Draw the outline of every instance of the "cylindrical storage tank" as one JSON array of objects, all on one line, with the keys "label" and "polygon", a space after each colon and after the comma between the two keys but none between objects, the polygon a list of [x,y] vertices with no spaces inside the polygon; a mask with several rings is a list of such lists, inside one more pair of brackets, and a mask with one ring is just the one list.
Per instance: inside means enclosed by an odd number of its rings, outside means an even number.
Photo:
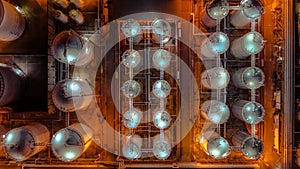
[{"label": "cylindrical storage tank", "polygon": [[204,87],[211,89],[221,89],[226,88],[230,80],[230,76],[227,70],[221,67],[214,67],[216,68],[209,69],[204,71],[201,76],[201,82]]},{"label": "cylindrical storage tank", "polygon": [[229,144],[226,139],[225,139],[214,132],[214,133],[211,134],[209,138],[208,138],[203,142],[201,144],[205,152],[212,157],[216,159],[221,159],[225,158],[230,154],[231,150]]},{"label": "cylindrical storage tank", "polygon": [[230,50],[231,54],[233,54],[236,58],[240,59],[244,59],[248,57],[248,56],[252,54],[256,54],[262,51],[264,47],[264,41],[263,37],[260,33],[252,31],[233,41]]},{"label": "cylindrical storage tank", "polygon": [[19,99],[22,93],[22,90],[24,86],[25,82],[25,78],[26,78],[24,73],[20,68],[15,65],[11,65],[1,64],[0,62],[0,105],[7,105],[16,101]]},{"label": "cylindrical storage tank", "polygon": [[170,156],[172,149],[171,145],[168,139],[162,134],[158,135],[156,135],[153,140],[153,153],[155,157],[161,160],[165,160],[166,159]]},{"label": "cylindrical storage tank", "polygon": [[128,19],[125,23],[122,24],[121,29],[123,33],[126,37],[131,38],[135,37],[141,33],[141,30],[140,25],[136,20],[132,19]]},{"label": "cylindrical storage tank", "polygon": [[244,100],[239,100],[233,104],[232,109],[234,116],[241,120],[242,120],[250,124],[257,124],[263,121],[264,115],[264,109],[262,105],[256,102],[252,102]]},{"label": "cylindrical storage tank", "polygon": [[230,18],[230,22],[233,26],[238,27],[246,26],[248,24],[258,18],[263,14],[264,10],[263,6],[260,0],[242,0],[240,4],[241,8],[241,10],[237,10]]},{"label": "cylindrical storage tank", "polygon": [[73,31],[62,31],[54,38],[52,46],[52,51],[55,58],[56,59],[61,62],[64,63],[70,64],[71,65],[75,64],[78,59],[79,54],[80,54],[83,47],[83,41],[81,37],[76,33]]},{"label": "cylindrical storage tank", "polygon": [[86,81],[80,80],[70,79],[68,80],[63,80],[57,83],[52,92],[52,97],[54,105],[60,110],[64,112],[71,112],[84,109],[88,107],[92,100],[93,96],[93,92],[91,87]]},{"label": "cylindrical storage tank", "polygon": [[70,3],[68,0],[52,0],[52,2],[65,9],[68,8],[68,7]]},{"label": "cylindrical storage tank", "polygon": [[171,36],[171,27],[169,23],[169,22],[166,21],[161,19],[157,19],[152,22],[152,30],[154,35],[154,39],[156,42],[163,43],[163,44],[168,42],[170,40]]},{"label": "cylindrical storage tank", "polygon": [[125,140],[123,140],[123,144],[122,151],[124,157],[131,160],[136,159],[141,157],[142,151],[141,153],[142,142],[142,138],[140,136],[136,135],[130,135],[126,136]]},{"label": "cylindrical storage tank", "polygon": [[79,10],[75,9],[71,9],[69,12],[69,14],[70,18],[74,20],[77,24],[83,24],[85,20],[84,21],[84,16],[83,15]]},{"label": "cylindrical storage tank", "polygon": [[128,68],[133,68],[137,67],[140,63],[141,61],[141,57],[138,51],[137,51],[133,49],[129,49],[125,51],[122,56],[123,64]]},{"label": "cylindrical storage tank", "polygon": [[229,40],[228,36],[224,33],[220,32],[216,32],[211,35],[202,43],[201,48],[201,54],[206,57],[215,57],[219,54],[226,52],[229,47]]},{"label": "cylindrical storage tank", "polygon": [[23,16],[19,13],[13,5],[5,1],[1,0],[0,3],[0,40],[3,41],[12,41],[18,39],[23,33],[25,29],[25,20]]},{"label": "cylindrical storage tank", "polygon": [[135,108],[132,109],[127,111],[123,114],[123,118],[122,119],[123,123],[127,128],[132,129],[136,128],[140,123],[142,118],[142,113],[138,110]]},{"label": "cylindrical storage tank", "polygon": [[64,128],[55,133],[51,141],[51,148],[55,156],[59,159],[63,161],[69,162],[74,160],[78,158],[81,154],[85,152],[90,145],[92,141],[92,132],[88,126],[79,123],[75,123],[66,128]]},{"label": "cylindrical storage tank", "polygon": [[160,129],[164,129],[168,127],[169,126],[172,119],[170,115],[167,111],[163,110],[158,110],[160,111],[155,112],[153,116],[153,122],[156,127]]},{"label": "cylindrical storage tank", "polygon": [[259,158],[262,154],[264,147],[263,142],[259,139],[250,135],[247,133],[240,131],[236,133],[235,133],[232,138],[232,142],[234,146],[238,146],[241,147],[242,153],[247,157],[251,159],[255,159]]},{"label": "cylindrical storage tank", "polygon": [[212,0],[206,5],[204,10],[202,13],[202,22],[205,26],[210,27],[216,26],[217,24],[217,20],[221,20],[227,16],[229,12],[229,3],[225,0]]},{"label": "cylindrical storage tank", "polygon": [[67,23],[68,21],[68,16],[63,13],[63,12],[59,10],[55,10],[54,14],[54,18],[55,18],[63,23]]},{"label": "cylindrical storage tank", "polygon": [[201,109],[204,114],[205,118],[216,124],[221,124],[226,123],[230,115],[230,113],[229,109],[227,105],[219,101],[215,100],[208,100],[203,103]]},{"label": "cylindrical storage tank", "polygon": [[85,4],[84,0],[70,0],[70,2],[74,4],[77,8],[83,8]]},{"label": "cylindrical storage tank", "polygon": [[169,51],[162,49],[160,49],[156,51],[155,52],[153,55],[152,60],[155,68],[158,69],[163,70],[167,68],[170,64],[172,56],[171,55]]},{"label": "cylindrical storage tank", "polygon": [[134,80],[130,80],[126,81],[123,85],[121,89],[122,89],[124,95],[128,98],[133,98],[137,97],[140,94],[141,90],[141,86],[140,86],[139,82],[138,82]]},{"label": "cylindrical storage tank", "polygon": [[154,83],[152,91],[154,95],[158,98],[162,99],[167,97],[170,94],[171,88],[169,84],[166,80],[159,80]]},{"label": "cylindrical storage tank", "polygon": [[4,151],[8,154],[9,157],[17,161],[23,161],[27,159],[46,148],[46,144],[49,143],[50,139],[50,135],[49,131],[46,126],[43,125],[38,123],[34,123],[36,124],[32,124],[16,128],[11,130],[5,135],[3,147],[4,147]]},{"label": "cylindrical storage tank", "polygon": [[233,75],[232,80],[234,85],[239,88],[244,89],[257,89],[262,86],[263,86],[265,78],[263,71],[260,68],[256,67],[245,67],[247,68],[242,68],[236,71]]}]

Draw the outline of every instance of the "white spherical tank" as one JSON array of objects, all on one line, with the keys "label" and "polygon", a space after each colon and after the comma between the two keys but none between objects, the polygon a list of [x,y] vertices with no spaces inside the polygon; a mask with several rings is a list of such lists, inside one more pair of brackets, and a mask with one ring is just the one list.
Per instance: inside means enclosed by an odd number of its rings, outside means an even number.
[{"label": "white spherical tank", "polygon": [[88,107],[92,100],[93,96],[93,91],[91,87],[86,81],[80,80],[73,80],[69,79],[71,80],[64,80],[57,83],[52,92],[52,96],[53,102],[58,109],[64,112],[71,112],[84,109]]},{"label": "white spherical tank", "polygon": [[156,135],[153,140],[153,153],[155,157],[161,160],[164,160],[168,158],[171,154],[172,148],[170,143],[166,137],[161,137],[160,135]]},{"label": "white spherical tank", "polygon": [[256,102],[252,102],[244,100],[239,100],[232,105],[232,109],[234,116],[241,120],[242,120],[250,124],[257,124],[263,121],[264,115],[264,109],[262,105]]},{"label": "white spherical tank", "polygon": [[233,75],[232,80],[234,85],[239,88],[244,89],[257,89],[263,86],[265,78],[263,71],[260,68],[256,67],[245,67],[247,68],[242,68],[236,71]]},{"label": "white spherical tank", "polygon": [[155,96],[161,99],[165,98],[170,94],[171,88],[169,84],[166,80],[159,80],[154,83],[152,91]]},{"label": "white spherical tank", "polygon": [[123,64],[128,68],[133,68],[137,67],[140,63],[141,61],[141,57],[138,51],[137,51],[133,49],[129,49],[125,51],[122,56]]},{"label": "white spherical tank", "polygon": [[205,87],[211,89],[221,89],[226,88],[230,80],[230,76],[227,70],[221,67],[214,67],[216,68],[209,69],[204,71],[201,76],[201,84]]},{"label": "white spherical tank", "polygon": [[123,140],[122,152],[124,157],[131,160],[136,159],[141,157],[142,151],[141,153],[142,142],[142,138],[140,136],[136,135],[129,135],[127,136],[126,136],[125,140]]},{"label": "white spherical tank", "polygon": [[171,52],[167,52],[169,51],[162,49],[160,49],[156,51],[155,52],[153,55],[152,60],[155,68],[158,69],[163,70],[167,68],[170,64],[171,59],[172,57],[170,53]]},{"label": "white spherical tank", "polygon": [[140,24],[135,20],[133,19],[129,19],[124,23],[122,24],[121,29],[124,35],[129,38],[132,38],[140,34],[141,32]]},{"label": "white spherical tank", "polygon": [[201,54],[206,57],[215,57],[219,54],[226,52],[229,47],[229,43],[230,43],[228,36],[224,33],[220,32],[216,32],[211,35],[202,43],[201,48]]},{"label": "white spherical tank", "polygon": [[6,135],[5,135],[3,147],[5,152],[6,152],[9,157],[17,161],[23,161],[27,159],[46,148],[46,144],[50,141],[50,135],[49,131],[46,126],[43,125],[38,123],[34,123],[36,124],[32,124],[12,129],[12,130],[8,131]]},{"label": "white spherical tank", "polygon": [[252,54],[257,54],[263,50],[264,46],[264,41],[263,37],[260,33],[252,31],[233,41],[230,50],[231,54],[233,54],[236,58],[240,59],[244,59],[251,55]]},{"label": "white spherical tank", "polygon": [[55,156],[59,159],[63,161],[70,162],[76,160],[81,154],[85,152],[90,145],[92,141],[91,139],[92,137],[92,131],[85,125],[79,123],[75,123],[66,128],[64,128],[55,133],[51,141],[51,148]]},{"label": "white spherical tank", "polygon": [[22,90],[24,86],[26,77],[25,76],[24,72],[18,67],[15,65],[0,64],[0,105],[7,105],[12,103],[18,100],[20,97],[22,93]]},{"label": "white spherical tank", "polygon": [[233,135],[232,140],[233,145],[241,147],[242,153],[247,157],[251,159],[255,159],[259,158],[262,154],[264,147],[263,142],[259,139],[250,135],[247,133],[240,131]]},{"label": "white spherical tank", "polygon": [[261,16],[264,11],[263,5],[262,4],[260,0],[242,0],[240,4],[241,8],[241,10],[237,10],[230,18],[230,22],[233,26],[238,27],[246,26],[248,24]]},{"label": "white spherical tank", "polygon": [[205,26],[210,27],[216,26],[217,22],[215,21],[220,20],[221,20],[227,16],[229,12],[229,7],[230,9],[229,3],[225,0],[211,0],[206,6],[203,12],[202,13],[202,22]]},{"label": "white spherical tank", "polygon": [[203,103],[201,109],[204,114],[205,118],[216,124],[221,124],[225,123],[229,119],[230,113],[229,109],[227,105],[219,101],[215,100],[208,100]]},{"label": "white spherical tank", "polygon": [[172,120],[170,115],[167,111],[163,110],[158,110],[160,111],[156,111],[153,116],[153,122],[156,127],[160,129],[164,129],[168,127],[170,124],[171,120]]},{"label": "white spherical tank", "polygon": [[1,0],[0,3],[0,40],[3,41],[12,41],[18,39],[23,33],[25,29],[25,20],[23,16],[19,13],[13,5],[5,1]]},{"label": "white spherical tank", "polygon": [[201,144],[204,149],[205,152],[212,157],[216,159],[221,159],[225,158],[230,154],[231,150],[229,144],[226,139],[225,139],[214,132],[209,137],[208,139],[201,143]]},{"label": "white spherical tank", "polygon": [[123,116],[122,121],[125,126],[130,129],[134,129],[135,128],[140,124],[142,117],[142,113],[138,110],[135,108],[132,109],[127,111],[123,114]]},{"label": "white spherical tank", "polygon": [[133,80],[129,80],[125,82],[122,87],[123,94],[128,98],[133,98],[137,97],[140,93],[141,91],[141,87],[139,83],[137,81]]},{"label": "white spherical tank", "polygon": [[157,19],[152,22],[152,29],[154,36],[155,41],[159,42],[160,43],[166,43],[170,40],[171,36],[171,27],[169,23],[165,20],[159,19]]}]

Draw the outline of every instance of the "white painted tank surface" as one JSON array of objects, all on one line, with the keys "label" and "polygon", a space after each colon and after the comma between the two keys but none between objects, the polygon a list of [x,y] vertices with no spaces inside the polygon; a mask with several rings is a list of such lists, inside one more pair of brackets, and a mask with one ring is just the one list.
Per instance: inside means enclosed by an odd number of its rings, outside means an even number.
[{"label": "white painted tank surface", "polygon": [[214,132],[203,142],[201,144],[207,154],[216,159],[221,159],[225,158],[230,154],[231,150],[228,142],[227,141],[227,140],[220,136],[215,132]]},{"label": "white painted tank surface", "polygon": [[92,132],[89,128],[88,126],[78,123],[74,123],[68,127],[60,130],[54,134],[52,139],[51,142],[51,148],[55,156],[59,159],[63,161],[70,162],[75,160],[83,154],[87,149],[90,145],[92,141]]},{"label": "white painted tank surface", "polygon": [[158,69],[163,70],[167,68],[170,64],[172,56],[171,55],[169,51],[162,49],[160,49],[156,51],[155,52],[153,55],[152,60],[155,68]]},{"label": "white painted tank surface", "polygon": [[155,157],[161,160],[165,160],[166,159],[171,155],[172,149],[171,145],[168,139],[164,136],[160,135],[156,135],[153,140],[153,153]]},{"label": "white painted tank surface", "polygon": [[11,158],[17,161],[23,161],[31,157],[37,153],[45,149],[46,148],[46,144],[49,143],[50,139],[50,135],[49,131],[46,126],[43,125],[38,123],[33,123],[35,124],[32,124],[16,128],[13,129],[7,132],[4,139],[4,145],[3,143],[4,150],[10,158]]},{"label": "white painted tank surface", "polygon": [[130,129],[133,129],[137,127],[140,123],[142,118],[142,114],[138,109],[134,108],[132,109],[131,109],[127,111],[123,114],[122,121],[125,126]]},{"label": "white painted tank surface", "polygon": [[246,122],[250,124],[257,124],[264,120],[264,113],[265,112],[264,107],[260,104],[256,102],[252,102],[244,100],[239,100],[232,105],[232,111],[235,117]]},{"label": "white painted tank surface", "polygon": [[125,96],[128,98],[134,98],[138,96],[140,94],[141,90],[141,86],[140,86],[139,82],[138,82],[134,80],[130,80],[126,81],[123,85],[122,88],[121,88],[124,95]]},{"label": "white painted tank surface", "polygon": [[264,85],[265,76],[263,72],[260,68],[256,67],[246,67],[238,70],[233,74],[232,80],[234,85],[239,88],[244,89],[257,89]]},{"label": "white painted tank surface", "polygon": [[141,30],[140,25],[136,20],[132,19],[128,19],[127,21],[122,24],[121,29],[123,33],[126,37],[131,38],[135,37],[141,33]]},{"label": "white painted tank surface", "polygon": [[232,43],[230,50],[231,54],[233,54],[236,58],[240,59],[244,59],[251,55],[252,54],[257,54],[263,50],[264,46],[264,42],[265,42],[262,35],[260,33],[253,31],[246,34],[239,38],[235,39]]},{"label": "white painted tank surface", "polygon": [[90,85],[85,81],[81,80],[70,79],[68,80],[63,80],[57,83],[52,92],[52,97],[54,105],[60,110],[64,112],[71,112],[79,110],[82,110],[88,107],[91,102],[93,98],[93,91]]},{"label": "white painted tank surface", "polygon": [[229,47],[229,43],[230,43],[228,36],[225,33],[221,32],[216,32],[211,35],[202,43],[201,48],[201,54],[205,57],[215,57],[219,54],[224,54],[222,53],[226,52]]},{"label": "white painted tank surface", "polygon": [[166,43],[169,41],[172,35],[171,32],[171,26],[169,22],[165,20],[159,19],[157,19],[152,22],[152,29],[154,36],[155,41],[165,44]]},{"label": "white painted tank surface", "polygon": [[171,88],[169,84],[166,80],[159,80],[154,83],[152,91],[154,95],[158,98],[162,99],[167,97],[170,94]]},{"label": "white painted tank surface", "polygon": [[153,122],[156,127],[160,129],[164,129],[168,127],[169,126],[172,119],[170,115],[167,111],[163,110],[159,110],[155,112],[153,116]]},{"label": "white painted tank surface", "polygon": [[222,102],[215,100],[208,100],[203,103],[201,109],[204,114],[205,118],[216,124],[221,124],[225,123],[229,119],[230,113],[230,111],[227,105]]},{"label": "white painted tank surface", "polygon": [[203,22],[205,26],[209,27],[213,27],[217,25],[217,20],[221,20],[227,16],[229,12],[229,7],[230,9],[229,3],[225,0],[213,0],[209,2],[208,2],[204,10],[206,10],[202,12],[202,22]]},{"label": "white painted tank surface", "polygon": [[250,135],[250,134],[240,131],[233,135],[232,140],[233,145],[238,146],[240,146],[243,154],[247,157],[251,159],[256,159],[260,157],[261,157],[264,147],[263,142],[259,139]]},{"label": "white painted tank surface", "polygon": [[256,19],[258,19],[264,12],[264,8],[262,2],[259,0],[243,0],[240,2],[241,10],[234,11],[236,12],[230,16],[230,23],[236,27],[241,27],[245,26]]},{"label": "white painted tank surface", "polygon": [[128,68],[133,68],[137,67],[140,63],[141,61],[141,57],[138,51],[133,49],[129,49],[125,51],[122,55],[123,64]]},{"label": "white painted tank surface", "polygon": [[221,89],[226,88],[230,80],[230,76],[227,70],[221,67],[214,67],[216,68],[209,69],[204,71],[201,76],[201,82],[204,87],[211,89]]},{"label": "white painted tank surface", "polygon": [[6,1],[2,0],[0,2],[0,40],[3,41],[12,41],[18,39],[23,33],[25,29],[26,22],[25,19],[20,12],[18,12],[16,8],[11,4]]},{"label": "white painted tank surface", "polygon": [[122,151],[124,157],[131,160],[136,159],[141,157],[142,151],[141,153],[142,142],[142,138],[138,135],[134,134],[136,135],[130,135],[126,136],[125,140],[123,140]]}]

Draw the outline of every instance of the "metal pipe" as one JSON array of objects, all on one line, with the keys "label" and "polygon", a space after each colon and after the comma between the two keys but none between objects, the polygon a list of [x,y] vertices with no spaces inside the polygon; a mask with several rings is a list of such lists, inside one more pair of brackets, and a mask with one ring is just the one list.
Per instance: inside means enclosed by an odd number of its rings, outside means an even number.
[{"label": "metal pipe", "polygon": [[22,168],[20,169],[31,168],[105,168],[105,166],[101,165],[93,165],[95,164],[91,165],[63,165],[57,164],[47,165],[31,164],[22,164]]},{"label": "metal pipe", "polygon": [[125,167],[132,168],[223,168],[221,169],[227,168],[231,168],[229,169],[236,168],[259,168],[259,165],[257,164],[212,164],[214,165],[210,164],[192,163],[182,162],[182,163],[164,164],[166,163],[156,164],[151,163],[147,164],[125,164]]}]

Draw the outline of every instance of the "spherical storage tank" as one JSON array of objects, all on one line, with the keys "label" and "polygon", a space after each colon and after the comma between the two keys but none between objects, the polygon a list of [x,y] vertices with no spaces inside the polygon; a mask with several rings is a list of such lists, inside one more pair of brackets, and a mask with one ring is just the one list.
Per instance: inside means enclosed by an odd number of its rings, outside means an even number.
[{"label": "spherical storage tank", "polygon": [[37,123],[33,124],[32,124],[12,129],[5,135],[3,147],[4,147],[4,151],[8,154],[9,157],[17,161],[23,161],[27,159],[46,148],[46,144],[50,141],[50,134],[48,130],[44,125]]},{"label": "spherical storage tank", "polygon": [[130,50],[126,50],[123,54],[122,56],[123,62],[123,64],[128,68],[133,68],[137,67],[140,63],[141,61],[141,57],[138,51],[137,51],[133,49],[128,49]]},{"label": "spherical storage tank", "polygon": [[228,36],[224,33],[220,32],[215,32],[206,39],[201,46],[201,54],[206,57],[215,57],[219,54],[226,52],[229,47],[229,40]]},{"label": "spherical storage tank", "polygon": [[211,89],[221,89],[226,88],[230,80],[230,76],[227,70],[221,67],[214,67],[216,68],[209,69],[204,71],[201,76],[201,82],[204,87]]},{"label": "spherical storage tank", "polygon": [[64,112],[71,112],[84,109],[89,106],[89,105],[92,100],[93,96],[93,92],[91,87],[86,81],[80,80],[71,79],[67,80],[63,80],[57,83],[52,92],[52,96],[53,102],[57,108]]},{"label": "spherical storage tank", "polygon": [[263,121],[264,115],[264,109],[262,105],[256,102],[252,102],[244,100],[239,100],[233,104],[232,109],[234,116],[241,120],[242,120],[250,124],[257,124]]},{"label": "spherical storage tank", "polygon": [[12,41],[18,39],[23,33],[25,29],[25,20],[23,16],[19,13],[13,5],[5,1],[1,0],[0,1],[0,40],[3,41]]},{"label": "spherical storage tank", "polygon": [[250,135],[247,133],[240,131],[233,135],[232,140],[233,145],[241,147],[242,153],[247,157],[251,159],[255,159],[259,158],[262,154],[264,147],[262,141],[259,139]]},{"label": "spherical storage tank", "polygon": [[168,127],[170,124],[171,120],[172,120],[170,115],[167,111],[163,110],[159,110],[155,112],[153,116],[153,122],[156,127],[160,129],[164,129]]},{"label": "spherical storage tank", "polygon": [[152,29],[154,36],[155,41],[159,42],[160,43],[166,43],[170,40],[171,36],[171,27],[170,23],[165,20],[159,19],[157,19],[152,22]]},{"label": "spherical storage tank", "polygon": [[128,19],[127,21],[122,24],[121,29],[124,35],[129,38],[132,38],[140,34],[141,32],[140,24],[135,20],[133,19]]},{"label": "spherical storage tank", "polygon": [[141,92],[141,88],[140,83],[134,80],[130,80],[126,81],[123,85],[122,88],[121,88],[125,97],[129,98],[133,98],[137,97],[140,93]]},{"label": "spherical storage tank", "polygon": [[71,65],[81,66],[85,65],[91,61],[94,57],[94,47],[93,43],[86,39],[81,38],[81,36],[74,31],[72,30],[68,30],[70,31],[63,31],[61,32],[54,38],[52,46],[52,52],[56,60],[63,63]]},{"label": "spherical storage tank", "polygon": [[243,0],[240,2],[241,10],[234,11],[236,12],[230,17],[230,23],[236,27],[240,27],[244,26],[258,18],[263,14],[264,10],[262,3],[260,0]]},{"label": "spherical storage tank", "polygon": [[221,20],[227,16],[229,12],[229,3],[225,0],[213,0],[209,2],[208,3],[205,8],[202,15],[202,22],[208,27],[212,27],[217,25],[217,20]]},{"label": "spherical storage tank", "polygon": [[225,123],[228,119],[230,115],[230,113],[229,109],[227,105],[219,101],[215,100],[208,100],[203,103],[201,109],[203,113],[204,111],[204,115],[207,119],[216,124],[221,124]]},{"label": "spherical storage tank", "polygon": [[22,93],[22,90],[24,86],[25,82],[25,75],[21,69],[15,65],[11,65],[3,64],[0,63],[0,105],[6,105],[18,100],[20,97]]},{"label": "spherical storage tank", "polygon": [[134,134],[136,135],[130,135],[126,136],[122,143],[123,143],[122,148],[122,150],[123,156],[130,160],[140,158],[142,153],[141,151],[142,143],[142,138],[138,135]]},{"label": "spherical storage tank", "polygon": [[227,141],[227,140],[220,136],[215,132],[205,136],[210,136],[206,138],[205,139],[201,144],[205,152],[212,157],[216,159],[222,159],[227,157],[230,153],[231,152],[229,144]]},{"label": "spherical storage tank", "polygon": [[163,134],[159,134],[161,135],[156,135],[153,140],[153,153],[155,157],[161,160],[165,160],[166,159],[170,156],[172,149],[171,145],[167,137],[163,136]]},{"label": "spherical storage tank", "polygon": [[256,54],[262,51],[264,47],[264,41],[263,37],[260,33],[252,31],[233,41],[230,50],[231,54],[233,54],[236,58],[240,59],[244,59],[248,57],[248,56],[252,54]]},{"label": "spherical storage tank", "polygon": [[56,157],[63,161],[69,162],[77,159],[81,154],[85,152],[90,145],[92,141],[91,139],[92,137],[92,132],[88,126],[79,123],[75,123],[66,128],[64,128],[55,133],[51,141],[51,147],[53,152]]},{"label": "spherical storage tank", "polygon": [[167,68],[170,64],[171,59],[172,57],[170,53],[171,52],[167,52],[169,51],[162,49],[160,49],[156,51],[155,52],[153,55],[152,60],[155,68],[158,69],[163,70]]},{"label": "spherical storage tank", "polygon": [[265,78],[263,71],[260,68],[256,67],[245,67],[247,68],[242,68],[236,71],[233,75],[232,79],[235,86],[242,89],[257,89],[262,86],[263,86]]},{"label": "spherical storage tank", "polygon": [[169,84],[166,80],[159,80],[155,82],[153,86],[153,90],[152,91],[155,96],[161,99],[165,98],[170,94],[171,88]]},{"label": "spherical storage tank", "polygon": [[131,109],[127,111],[123,114],[123,118],[122,119],[123,123],[127,128],[132,129],[136,128],[139,125],[142,118],[142,114],[138,109],[134,108],[132,109]]}]

